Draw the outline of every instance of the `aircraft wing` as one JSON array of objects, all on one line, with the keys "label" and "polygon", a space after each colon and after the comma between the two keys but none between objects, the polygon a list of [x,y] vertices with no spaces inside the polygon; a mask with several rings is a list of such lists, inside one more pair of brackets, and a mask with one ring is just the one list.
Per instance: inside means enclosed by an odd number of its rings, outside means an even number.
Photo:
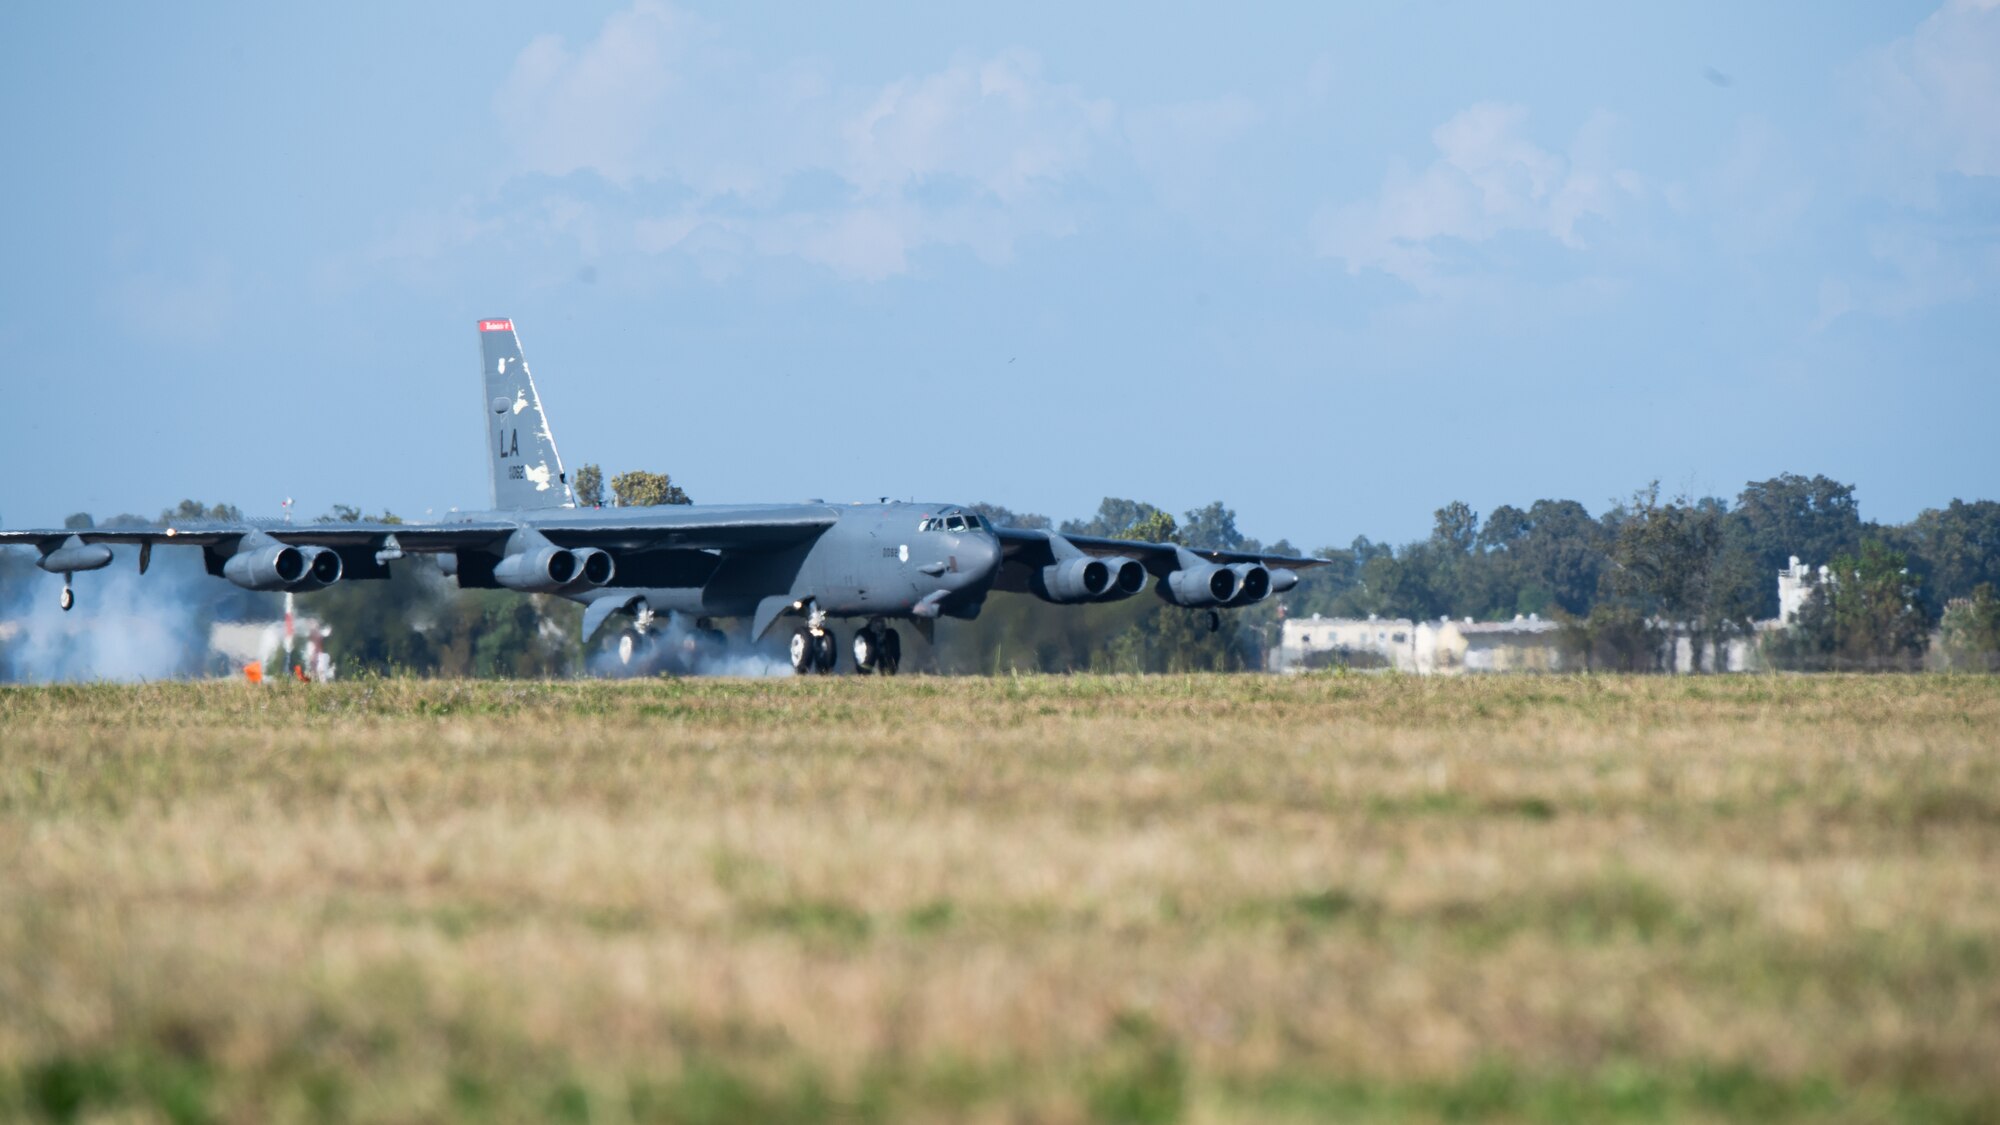
[{"label": "aircraft wing", "polygon": [[[1178,547],[1172,544],[1110,538],[1070,535],[1040,529],[993,528],[1002,545],[1004,561],[1009,568],[1038,568],[1052,564],[1057,558],[1056,539],[1065,540],[1084,554],[1100,557],[1125,557],[1137,560],[1156,578],[1163,577],[1179,567]],[[1327,565],[1326,560],[1195,547],[1186,549],[1209,562],[1224,563],[1258,563],[1270,568],[1301,570]]]},{"label": "aircraft wing", "polygon": [[253,533],[262,533],[279,542],[302,546],[381,548],[393,534],[407,551],[437,552],[484,545],[498,540],[519,526],[511,522],[482,520],[450,523],[394,524],[367,522],[344,522],[297,524],[252,520],[248,521],[196,521],[165,526],[0,530],[0,545],[32,545],[45,550],[59,546],[73,536],[85,544],[162,544],[206,547],[231,543]]},{"label": "aircraft wing", "polygon": [[839,518],[831,508],[816,506],[705,510],[692,506],[574,510],[498,519],[486,514],[459,520],[393,524],[368,521],[295,524],[272,521],[191,521],[167,526],[0,530],[0,545],[31,545],[45,552],[59,548],[73,536],[83,544],[185,545],[231,549],[244,536],[258,533],[289,545],[329,547],[346,552],[380,551],[393,546],[406,553],[436,553],[464,550],[499,550],[514,531],[532,527],[556,545],[644,551],[665,548],[727,550],[785,546],[815,537]]}]

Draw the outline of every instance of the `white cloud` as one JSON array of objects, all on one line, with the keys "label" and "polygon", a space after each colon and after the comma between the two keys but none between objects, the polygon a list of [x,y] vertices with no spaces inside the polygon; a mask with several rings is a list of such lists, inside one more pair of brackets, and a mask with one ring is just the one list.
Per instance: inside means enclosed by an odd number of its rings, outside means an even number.
[{"label": "white cloud", "polygon": [[847,119],[843,127],[842,174],[864,192],[872,196],[894,195],[926,178],[943,175],[966,179],[1004,203],[1020,200],[1083,169],[1101,143],[1117,114],[1110,102],[1086,97],[1076,89],[1043,81],[1034,56],[1016,50],[985,60],[963,59],[936,73],[895,81],[874,96],[864,111]]},{"label": "white cloud", "polygon": [[1796,239],[1815,197],[1815,177],[1808,171],[1785,132],[1761,115],[1749,114],[1737,119],[1732,139],[1719,164],[1696,179],[1693,196],[1685,197],[1709,223],[1719,246],[1732,256],[1759,254],[1782,247]]},{"label": "white cloud", "polygon": [[656,133],[675,85],[675,66],[695,28],[688,18],[656,0],[637,0],[631,9],[608,16],[597,38],[574,52],[553,34],[536,38],[521,52],[494,101],[522,168],[558,176],[582,169],[594,170],[615,183],[627,183],[637,176],[662,174],[671,165],[661,158]]},{"label": "white cloud", "polygon": [[1981,301],[2000,277],[2000,249],[1984,199],[1991,199],[1992,182],[1950,184],[1951,177],[1984,182],[2000,176],[2000,0],[1950,0],[1905,35],[1865,55],[1855,69],[1866,131],[1862,156],[1872,195],[1867,221],[1859,223],[1858,260],[1832,270],[1821,283],[1817,331],[1850,314],[1899,319],[1936,306]]},{"label": "white cloud", "polygon": [[1137,110],[1124,116],[1124,131],[1133,159],[1169,208],[1186,213],[1216,211],[1209,204],[1235,186],[1227,160],[1230,146],[1248,135],[1264,119],[1256,104],[1246,97],[1234,94],[1208,99],[1183,102]]},{"label": "white cloud", "polygon": [[[1005,261],[1021,238],[1059,236],[1077,225],[1069,204],[1071,189],[1113,137],[1118,114],[1112,103],[1043,77],[1035,56],[1019,51],[955,59],[942,68],[868,88],[842,88],[813,72],[761,72],[726,52],[702,26],[657,0],[641,0],[607,19],[594,39],[574,49],[555,36],[536,39],[522,51],[494,102],[520,171],[558,176],[587,171],[634,195],[609,210],[631,204],[641,212],[625,217],[632,244],[649,254],[734,253],[800,257],[847,277],[875,280],[908,272],[913,254],[928,246],[959,246],[988,261]],[[671,185],[681,197],[666,208],[639,203],[649,185]],[[572,215],[568,222],[610,245],[609,217],[593,223]]]},{"label": "white cloud", "polygon": [[1924,20],[1913,32],[1878,51],[1864,63],[1863,74],[1870,121],[1878,147],[1895,155],[1892,164],[1928,177],[1942,171],[1982,177],[2000,176],[2000,0],[1953,0]]},{"label": "white cloud", "polygon": [[1573,250],[1586,246],[1581,228],[1587,217],[1610,217],[1622,202],[1643,193],[1645,184],[1635,172],[1614,166],[1607,150],[1611,119],[1601,114],[1587,122],[1564,154],[1544,149],[1525,136],[1527,110],[1519,106],[1480,102],[1439,125],[1431,135],[1439,157],[1415,173],[1399,162],[1391,166],[1375,198],[1320,209],[1310,230],[1317,253],[1344,261],[1350,273],[1377,268],[1424,290],[1435,289],[1442,273],[1445,246],[1449,241],[1482,242],[1512,231],[1542,234]]}]

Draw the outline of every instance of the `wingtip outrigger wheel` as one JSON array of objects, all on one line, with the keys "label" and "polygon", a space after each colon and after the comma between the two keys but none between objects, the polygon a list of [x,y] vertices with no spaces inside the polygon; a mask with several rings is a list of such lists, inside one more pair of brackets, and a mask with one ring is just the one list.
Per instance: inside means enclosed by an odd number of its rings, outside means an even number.
[{"label": "wingtip outrigger wheel", "polygon": [[75,597],[70,583],[65,581],[60,597],[60,605],[62,610],[66,612],[72,609],[75,603]]},{"label": "wingtip outrigger wheel", "polygon": [[1218,632],[1221,626],[1221,620],[1219,612],[1214,610],[1209,610],[1206,615],[1206,622],[1207,630],[1212,633]]}]

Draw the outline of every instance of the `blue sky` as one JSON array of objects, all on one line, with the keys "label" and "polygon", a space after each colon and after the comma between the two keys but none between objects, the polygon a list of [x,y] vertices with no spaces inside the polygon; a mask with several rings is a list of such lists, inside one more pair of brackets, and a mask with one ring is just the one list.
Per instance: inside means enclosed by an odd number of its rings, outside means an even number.
[{"label": "blue sky", "polygon": [[567,462],[670,471],[700,502],[898,496],[987,501],[1067,517],[1121,494],[1180,510],[1224,499],[1250,535],[1310,545],[1421,536],[1436,506],[1576,498],[1596,510],[1646,482],[1721,495],[1786,470],[1856,482],[1865,516],[1896,521],[1953,498],[2000,497],[2000,4],[1952,3],[1601,5],[1267,5],[1245,13],[1163,5],[846,6],[590,4],[370,5],[334,16],[282,6],[9,6],[0,17],[0,344],[10,437],[0,445],[0,521],[26,527],[82,510],[154,512],[188,495],[273,515],[287,495],[308,515],[343,502],[410,515],[485,502],[474,320],[515,318]]}]

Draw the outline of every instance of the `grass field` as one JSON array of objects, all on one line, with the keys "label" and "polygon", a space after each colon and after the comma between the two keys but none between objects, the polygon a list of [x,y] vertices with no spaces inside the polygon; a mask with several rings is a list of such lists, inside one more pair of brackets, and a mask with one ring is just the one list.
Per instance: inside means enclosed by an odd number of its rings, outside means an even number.
[{"label": "grass field", "polygon": [[0,1117],[139,1120],[1002,1121],[1198,1122],[1345,1119],[2000,1120],[2000,680],[1989,678],[1408,679],[1232,677],[708,681],[51,687],[0,691]]}]

